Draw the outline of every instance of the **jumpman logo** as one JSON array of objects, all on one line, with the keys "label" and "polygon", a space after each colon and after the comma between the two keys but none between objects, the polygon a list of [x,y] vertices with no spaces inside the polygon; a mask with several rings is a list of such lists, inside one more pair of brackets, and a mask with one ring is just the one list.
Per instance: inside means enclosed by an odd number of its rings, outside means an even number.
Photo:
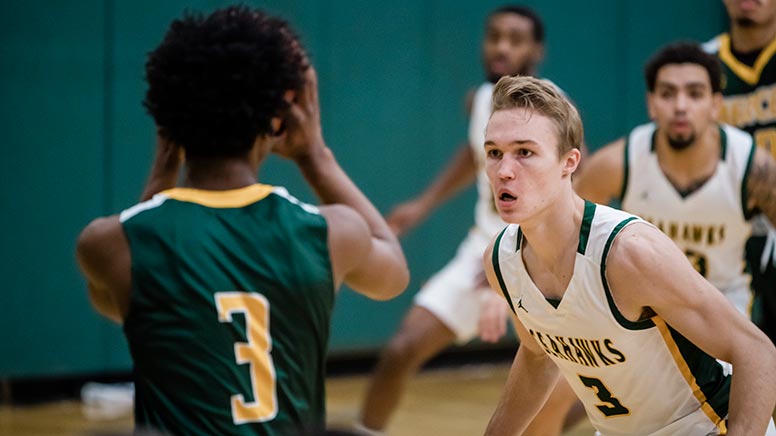
[{"label": "jumpman logo", "polygon": [[522,297],[520,297],[520,299],[518,301],[517,308],[523,309],[526,313],[528,313],[527,309],[522,305]]}]

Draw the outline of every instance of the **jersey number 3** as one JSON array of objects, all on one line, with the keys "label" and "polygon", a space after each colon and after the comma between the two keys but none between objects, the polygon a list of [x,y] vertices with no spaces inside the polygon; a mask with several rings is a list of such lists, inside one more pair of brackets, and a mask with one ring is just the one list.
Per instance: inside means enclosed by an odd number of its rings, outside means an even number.
[{"label": "jersey number 3", "polygon": [[622,415],[628,415],[630,412],[628,408],[622,405],[618,399],[612,395],[600,379],[578,375],[583,384],[587,387],[592,389],[603,404],[596,404],[596,406],[606,417],[610,417]]},{"label": "jersey number 3", "polygon": [[257,293],[233,292],[219,292],[214,295],[218,316],[218,320],[223,323],[232,321],[233,313],[244,313],[247,333],[247,343],[239,342],[235,343],[235,359],[238,364],[249,364],[253,401],[247,402],[242,394],[231,395],[231,410],[234,424],[241,424],[253,422],[263,422],[273,419],[277,413],[277,405],[275,371],[274,365],[270,353],[272,345],[269,329],[269,304],[265,297]]}]

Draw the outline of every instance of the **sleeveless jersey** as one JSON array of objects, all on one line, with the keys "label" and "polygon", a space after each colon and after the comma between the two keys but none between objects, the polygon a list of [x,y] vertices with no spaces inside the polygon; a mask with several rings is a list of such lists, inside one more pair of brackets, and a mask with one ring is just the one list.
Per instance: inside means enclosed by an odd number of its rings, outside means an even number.
[{"label": "sleeveless jersey", "polygon": [[290,435],[325,426],[324,364],[334,292],[327,240],[327,224],[315,207],[300,203],[282,188],[257,184],[231,191],[206,191],[183,188],[170,189],[121,213],[120,218],[131,249],[132,283],[129,313],[123,327],[133,359],[136,391],[135,420],[138,428],[148,427],[176,435]]},{"label": "sleeveless jersey", "polygon": [[606,280],[607,255],[615,238],[624,227],[636,222],[645,222],[634,216],[608,207],[586,202],[572,279],[557,307],[546,299],[530,278],[522,259],[522,233],[518,225],[511,224],[498,235],[492,255],[492,261],[501,289],[514,312],[538,344],[556,364],[584,405],[590,421],[603,436],[648,435],[659,436],[724,434],[730,383],[719,362],[696,347],[658,316],[637,322],[628,321],[617,309]]},{"label": "sleeveless jersey", "polygon": [[749,274],[745,272],[744,258],[745,244],[751,233],[751,225],[746,212],[746,180],[755,150],[751,136],[740,130],[727,125],[720,125],[721,154],[714,175],[699,188],[685,196],[679,193],[663,173],[654,149],[656,126],[651,123],[634,128],[626,140],[623,189],[621,197],[623,210],[640,216],[654,224],[667,235],[682,249],[698,271],[713,285],[723,293],[739,311],[748,315],[751,296]]}]

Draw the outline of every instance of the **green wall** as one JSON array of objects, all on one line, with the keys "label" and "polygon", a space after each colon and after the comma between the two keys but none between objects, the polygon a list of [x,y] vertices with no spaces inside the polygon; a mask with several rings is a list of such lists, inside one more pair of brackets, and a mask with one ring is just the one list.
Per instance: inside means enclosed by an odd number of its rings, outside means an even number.
[{"label": "green wall", "polygon": [[[0,377],[37,377],[129,369],[130,361],[120,329],[97,316],[90,307],[72,256],[77,232],[94,216],[117,212],[137,201],[153,153],[153,126],[140,104],[144,92],[143,67],[145,54],[159,42],[168,23],[185,8],[206,11],[229,3],[224,1],[97,1],[33,1],[1,1],[0,19],[0,142],[3,152],[0,162],[0,230],[0,274],[4,279],[0,288]],[[433,178],[466,134],[463,94],[482,80],[478,45],[487,11],[504,2],[488,1],[397,0],[389,2],[351,1],[275,0],[251,3],[283,15],[296,25],[319,71],[325,137],[345,169],[382,211],[414,195]],[[593,149],[623,134],[627,128],[645,119],[641,69],[647,56],[662,44],[677,38],[708,39],[726,26],[722,3],[706,0],[598,1],[547,0],[524,2],[541,12],[547,25],[547,58],[541,72],[558,83],[579,104],[586,126],[588,143]],[[338,298],[331,344],[332,353],[375,350],[391,335],[420,285],[450,258],[472,221],[473,189],[447,204],[403,240],[413,277],[409,291],[389,303],[372,302],[345,289]],[[259,174],[263,182],[285,185],[305,201],[315,201],[293,166],[272,157]]]}]

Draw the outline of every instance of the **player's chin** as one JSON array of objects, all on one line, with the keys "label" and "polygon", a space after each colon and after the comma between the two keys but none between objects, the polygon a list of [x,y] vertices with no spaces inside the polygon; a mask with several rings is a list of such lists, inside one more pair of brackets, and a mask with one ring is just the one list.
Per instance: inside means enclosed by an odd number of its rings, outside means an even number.
[{"label": "player's chin", "polygon": [[520,217],[513,208],[505,208],[497,207],[498,214],[502,220],[507,223],[519,223]]}]

